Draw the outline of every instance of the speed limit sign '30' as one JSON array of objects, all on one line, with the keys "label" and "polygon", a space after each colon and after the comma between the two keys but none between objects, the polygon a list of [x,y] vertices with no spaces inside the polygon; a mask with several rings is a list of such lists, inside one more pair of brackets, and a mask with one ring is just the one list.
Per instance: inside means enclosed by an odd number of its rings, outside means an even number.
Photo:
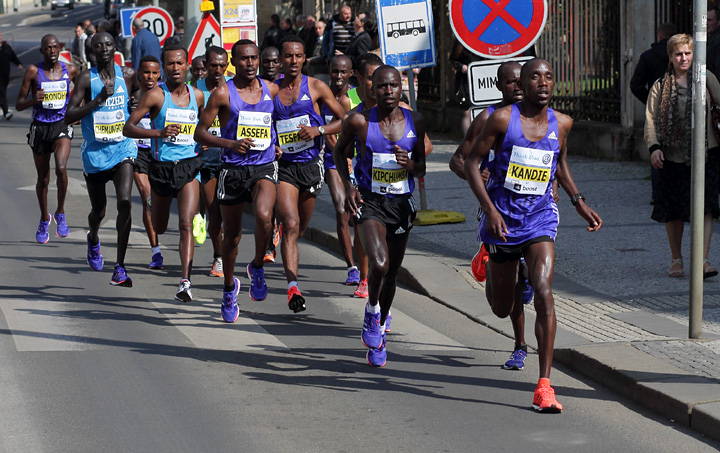
[{"label": "speed limit sign '30'", "polygon": [[159,7],[146,7],[136,13],[135,18],[140,18],[144,23],[146,28],[157,36],[160,42],[161,46],[164,45],[165,40],[174,35],[174,23],[172,18],[168,12],[164,9]]}]

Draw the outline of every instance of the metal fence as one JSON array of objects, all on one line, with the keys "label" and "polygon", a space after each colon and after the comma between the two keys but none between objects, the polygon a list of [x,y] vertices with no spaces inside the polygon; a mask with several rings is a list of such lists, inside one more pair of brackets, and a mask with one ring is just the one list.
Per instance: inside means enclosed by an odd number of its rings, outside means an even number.
[{"label": "metal fence", "polygon": [[554,68],[556,84],[552,107],[574,116],[574,120],[583,120],[620,123],[621,107],[620,54],[621,43],[620,10],[621,2],[614,0],[556,0],[548,2],[549,10],[546,28],[536,44],[537,55],[548,60]]},{"label": "metal fence", "polygon": [[[678,28],[678,32],[693,35],[693,0],[655,0],[655,29],[657,30],[658,26],[665,23],[674,23]],[[711,2],[708,2],[708,7],[711,7]]]}]

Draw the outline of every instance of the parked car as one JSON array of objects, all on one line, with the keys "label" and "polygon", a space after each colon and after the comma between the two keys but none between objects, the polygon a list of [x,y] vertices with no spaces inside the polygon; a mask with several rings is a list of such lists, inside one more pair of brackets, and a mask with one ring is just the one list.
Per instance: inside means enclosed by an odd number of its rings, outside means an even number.
[{"label": "parked car", "polygon": [[69,9],[74,9],[75,4],[75,0],[52,0],[51,5],[51,9],[54,10],[59,7],[66,7]]}]

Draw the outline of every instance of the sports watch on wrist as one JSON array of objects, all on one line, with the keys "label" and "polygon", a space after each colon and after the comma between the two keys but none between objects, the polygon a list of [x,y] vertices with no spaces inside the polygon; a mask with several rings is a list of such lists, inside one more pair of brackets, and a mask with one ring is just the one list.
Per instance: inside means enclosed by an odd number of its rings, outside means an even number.
[{"label": "sports watch on wrist", "polygon": [[322,126],[318,126],[318,128],[317,128],[321,135],[325,135],[325,128]]},{"label": "sports watch on wrist", "polygon": [[573,206],[576,206],[578,201],[581,199],[585,201],[585,198],[582,193],[577,193],[571,197],[571,202]]}]

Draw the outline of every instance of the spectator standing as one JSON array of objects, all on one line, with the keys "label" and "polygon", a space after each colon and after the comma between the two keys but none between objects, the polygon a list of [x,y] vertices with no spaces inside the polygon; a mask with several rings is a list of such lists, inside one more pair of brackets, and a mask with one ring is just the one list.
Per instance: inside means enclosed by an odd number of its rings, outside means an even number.
[{"label": "spectator standing", "polygon": [[[656,36],[656,42],[652,44],[650,49],[642,53],[634,72],[630,82],[630,87],[632,92],[637,99],[645,105],[647,101],[651,88],[656,81],[664,76],[667,70],[669,62],[669,57],[667,51],[667,42],[670,37],[677,33],[677,27],[671,23],[659,25]],[[651,204],[653,204],[657,193],[658,175],[659,170],[651,164]]]},{"label": "spectator standing", "polygon": [[280,17],[276,14],[272,14],[270,20],[271,25],[269,29],[265,33],[261,46],[261,50],[270,47],[274,47],[279,48],[279,42],[283,35],[282,31],[280,28]]},{"label": "spectator standing", "polygon": [[89,67],[93,67],[97,66],[96,61],[95,53],[93,51],[91,43],[92,43],[92,39],[96,33],[96,28],[92,23],[86,26],[85,31],[87,37],[85,41],[85,51]]},{"label": "spectator standing", "polygon": [[[373,40],[370,32],[374,32],[375,22],[368,13],[359,13],[353,21],[354,36],[344,53],[354,61],[354,67],[358,57],[370,51],[373,47]],[[343,53],[336,49],[335,54],[338,55]]]},{"label": "spectator standing", "polygon": [[313,51],[318,38],[315,30],[316,18],[312,15],[308,15],[305,22],[305,26],[303,30],[305,36],[301,36],[305,41],[305,48],[309,52]]},{"label": "spectator standing", "polygon": [[131,58],[133,68],[137,71],[139,66],[140,60],[143,56],[150,55],[155,57],[162,62],[161,47],[157,36],[145,27],[143,20],[138,18],[135,18],[132,23],[132,29],[135,34],[131,46]]},{"label": "spectator standing", "polygon": [[707,46],[707,69],[717,76],[717,72],[720,71],[720,8],[716,7],[708,7],[707,14],[707,33],[708,37]]},{"label": "spectator standing", "polygon": [[281,23],[280,28],[281,28],[283,37],[285,36],[292,35],[297,35],[296,31],[292,28],[292,21],[288,18],[284,18]]},{"label": "spectator standing", "polygon": [[344,53],[353,37],[354,33],[352,10],[349,5],[344,4],[341,8],[339,12],[326,28],[323,43],[322,53],[325,57],[327,62],[335,55],[336,50]]},{"label": "spectator standing", "polygon": [[2,41],[2,35],[0,32],[0,107],[2,108],[4,117],[6,120],[10,120],[13,115],[9,110],[6,92],[10,77],[10,67],[11,63],[17,65],[18,69],[22,70],[23,66],[12,48],[7,41]]},{"label": "spectator standing", "polygon": [[307,66],[308,75],[318,78],[329,84],[330,80],[329,76],[328,67],[325,57],[322,52],[323,43],[325,38],[324,34],[326,27],[326,23],[323,19],[319,19],[315,24],[316,45],[313,49],[308,48],[308,52],[312,52],[308,55],[309,58]]},{"label": "spectator standing", "polygon": [[85,33],[84,24],[80,21],[75,27],[75,32],[76,36],[73,40],[71,51],[73,62],[73,64],[81,70],[87,69],[87,61],[85,49],[85,45],[87,37]]}]

